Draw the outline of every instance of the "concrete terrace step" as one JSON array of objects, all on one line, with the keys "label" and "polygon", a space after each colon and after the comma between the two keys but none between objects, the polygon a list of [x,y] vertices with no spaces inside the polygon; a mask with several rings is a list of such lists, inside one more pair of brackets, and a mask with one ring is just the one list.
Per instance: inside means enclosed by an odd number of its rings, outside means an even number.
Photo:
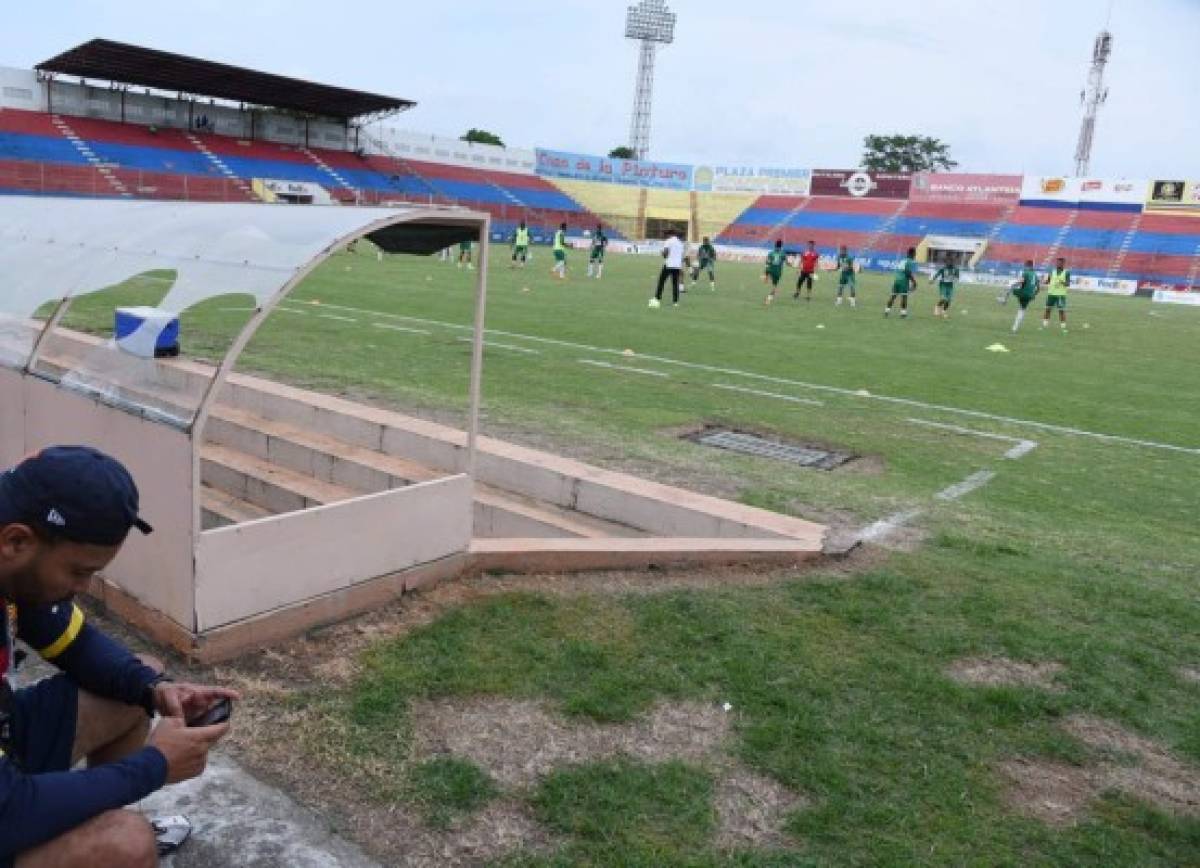
[{"label": "concrete terrace step", "polygon": [[[248,411],[218,404],[210,418],[207,432],[210,442],[252,456],[279,467],[365,493],[384,491],[451,475],[413,461],[345,441],[331,435],[317,433],[294,424],[269,419]],[[475,523],[478,536],[598,537],[639,535],[633,528],[489,486],[478,485],[475,500]]]},{"label": "concrete terrace step", "polygon": [[354,488],[365,493],[384,491],[415,483],[443,478],[451,474],[405,459],[289,423],[266,418],[248,411],[218,404],[210,417],[206,432],[210,442],[235,449],[318,480]]},{"label": "concrete terrace step", "polygon": [[482,538],[533,537],[542,538],[579,538],[604,539],[645,536],[644,532],[628,526],[598,518],[549,503],[477,483],[474,497],[475,509],[475,536]]},{"label": "concrete terrace step", "polygon": [[202,523],[205,530],[269,517],[272,513],[268,510],[207,485],[201,485],[201,496]]},{"label": "concrete terrace step", "polygon": [[822,554],[819,542],[777,539],[733,538],[727,539],[672,537],[614,539],[548,539],[536,538],[474,539],[470,545],[471,569],[480,572],[547,573],[623,569],[645,569],[650,567],[746,564],[750,563],[792,565],[819,558]]},{"label": "concrete terrace step", "polygon": [[276,514],[289,512],[355,498],[367,492],[325,481],[276,465],[262,458],[227,447],[214,444],[206,444],[201,450],[201,480],[204,484]]}]

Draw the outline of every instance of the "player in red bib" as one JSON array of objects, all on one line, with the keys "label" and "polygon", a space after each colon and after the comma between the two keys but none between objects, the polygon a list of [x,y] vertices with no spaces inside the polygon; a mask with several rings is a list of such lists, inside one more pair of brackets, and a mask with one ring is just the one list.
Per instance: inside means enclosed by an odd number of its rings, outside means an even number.
[{"label": "player in red bib", "polygon": [[806,301],[811,301],[812,297],[813,284],[819,260],[819,255],[812,240],[809,240],[807,249],[800,255],[800,273],[793,298],[799,300],[801,289],[807,287]]}]

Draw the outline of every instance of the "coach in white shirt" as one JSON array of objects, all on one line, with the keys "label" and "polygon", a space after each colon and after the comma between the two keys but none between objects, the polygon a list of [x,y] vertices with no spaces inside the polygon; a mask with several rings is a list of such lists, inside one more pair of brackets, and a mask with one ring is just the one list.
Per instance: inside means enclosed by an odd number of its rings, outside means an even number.
[{"label": "coach in white shirt", "polygon": [[652,306],[659,306],[666,281],[670,279],[672,283],[673,301],[676,306],[679,301],[681,272],[683,267],[684,245],[675,230],[669,230],[663,248],[662,255],[665,260],[658,279],[657,288]]}]

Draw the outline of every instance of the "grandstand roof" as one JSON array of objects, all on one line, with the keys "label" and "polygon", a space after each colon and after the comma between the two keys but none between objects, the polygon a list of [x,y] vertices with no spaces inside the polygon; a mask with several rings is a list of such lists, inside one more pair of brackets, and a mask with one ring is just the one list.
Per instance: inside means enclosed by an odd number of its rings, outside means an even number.
[{"label": "grandstand roof", "polygon": [[414,107],[413,101],[311,82],[173,53],[102,39],[92,39],[38,64],[36,70],[219,98],[258,105],[304,112],[319,116],[347,120],[364,115],[393,113]]}]

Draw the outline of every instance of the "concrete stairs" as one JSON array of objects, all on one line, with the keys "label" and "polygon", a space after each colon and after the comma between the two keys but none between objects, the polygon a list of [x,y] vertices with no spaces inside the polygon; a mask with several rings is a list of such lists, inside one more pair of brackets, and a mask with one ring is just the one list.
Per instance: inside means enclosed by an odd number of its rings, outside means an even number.
[{"label": "concrete stairs", "polygon": [[334,179],[338,188],[349,191],[353,196],[354,200],[357,201],[361,198],[361,192],[350,183],[345,177],[340,174],[317,154],[307,147],[300,147],[298,150],[305,155],[320,169]]},{"label": "concrete stairs", "polygon": [[891,232],[900,218],[906,212],[910,200],[903,200],[899,206],[877,229],[868,239],[859,255],[860,258],[865,260],[873,251],[883,237]]},{"label": "concrete stairs", "polygon": [[58,115],[51,115],[51,122],[58,130],[75,148],[86,161],[99,172],[115,193],[122,197],[132,197],[132,193],[124,183],[114,174],[112,166],[104,163],[100,159],[82,138],[78,136],[68,122]]},{"label": "concrete stairs", "polygon": [[1107,278],[1115,278],[1119,273],[1124,260],[1140,227],[1142,220],[1142,212],[1138,212],[1123,238],[1120,246],[1106,273]]},{"label": "concrete stairs", "polygon": [[234,188],[241,192],[248,201],[258,201],[250,185],[243,179],[239,177],[213,152],[208,148],[200,138],[190,132],[183,132],[184,136],[209,162],[223,177],[230,181]]},{"label": "concrete stairs", "polygon": [[801,203],[792,209],[779,221],[768,229],[762,240],[769,243],[773,243],[773,239],[778,238],[783,229],[787,227],[796,216],[810,205],[812,201],[812,197],[805,197]]},{"label": "concrete stairs", "polygon": [[1078,217],[1079,212],[1078,209],[1072,209],[1063,225],[1060,228],[1040,265],[1044,268],[1049,267],[1053,262],[1058,252],[1061,248],[1068,234],[1073,227]]},{"label": "concrete stairs", "polygon": [[[415,462],[284,421],[269,419],[241,409],[218,404],[208,423],[201,461],[205,526],[214,527],[314,507],[440,478],[451,474]],[[476,491],[474,513],[475,537],[565,538],[610,538],[642,535],[632,528],[480,483]]]},{"label": "concrete stairs", "polygon": [[1188,277],[1187,283],[1189,290],[1196,288],[1198,279],[1200,279],[1200,242],[1198,242],[1193,255]]}]

